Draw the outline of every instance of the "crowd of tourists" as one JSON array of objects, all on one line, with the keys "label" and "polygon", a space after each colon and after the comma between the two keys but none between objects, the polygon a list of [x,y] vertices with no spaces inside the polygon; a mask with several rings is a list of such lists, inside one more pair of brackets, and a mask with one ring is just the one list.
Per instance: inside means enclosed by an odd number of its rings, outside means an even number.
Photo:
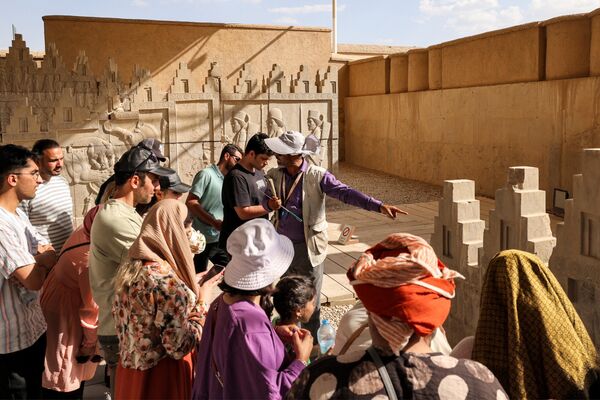
[{"label": "crowd of tourists", "polygon": [[[325,198],[329,196],[345,203],[394,218],[406,213],[346,185],[318,164],[319,142],[298,132],[286,132],[275,138],[260,133],[249,138],[245,150],[231,143],[224,146],[217,163],[198,172],[190,186],[182,182],[176,171],[161,165],[167,161],[159,141],[147,138],[124,153],[114,165],[114,174],[100,187],[95,206],[87,211],[79,226],[75,226],[71,187],[61,174],[65,161],[60,144],[50,139],[38,140],[31,149],[11,144],[0,146],[0,399],[82,399],[85,385],[104,364],[108,397],[116,399],[359,399],[367,398],[412,399],[555,399],[599,397],[599,366],[595,347],[575,309],[547,265],[530,253],[510,249],[497,254],[486,268],[476,333],[451,348],[442,327],[450,312],[460,274],[442,263],[425,239],[408,233],[394,233],[367,250],[348,268],[347,277],[359,300],[340,322],[334,346],[323,352],[316,343],[320,319],[320,297],[328,242]],[[279,166],[264,171],[274,155]]]}]

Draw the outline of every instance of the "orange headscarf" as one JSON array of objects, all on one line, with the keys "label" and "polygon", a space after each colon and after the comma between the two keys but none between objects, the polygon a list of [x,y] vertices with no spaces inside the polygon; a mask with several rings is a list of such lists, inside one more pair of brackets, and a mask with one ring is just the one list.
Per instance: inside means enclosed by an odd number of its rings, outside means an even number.
[{"label": "orange headscarf", "polygon": [[463,276],[444,266],[438,259],[430,245],[420,237],[405,233],[397,233],[389,236],[382,242],[365,251],[347,274],[357,294],[370,314],[379,332],[388,342],[393,350],[397,352],[405,346],[413,333],[423,336],[429,335],[446,320],[450,310],[450,301],[454,296],[455,285],[452,278]]},{"label": "orange headscarf", "polygon": [[171,267],[179,278],[197,295],[198,291],[198,285],[195,279],[195,273],[191,249],[184,225],[188,212],[186,207],[182,202],[172,199],[167,199],[159,202],[151,208],[145,218],[139,235],[130,248],[128,255],[132,259],[161,262],[166,261]]}]

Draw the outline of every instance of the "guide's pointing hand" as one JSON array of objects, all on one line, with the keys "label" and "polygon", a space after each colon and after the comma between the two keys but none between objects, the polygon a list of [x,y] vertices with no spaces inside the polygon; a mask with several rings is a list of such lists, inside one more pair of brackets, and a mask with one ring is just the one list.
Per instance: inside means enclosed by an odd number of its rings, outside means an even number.
[{"label": "guide's pointing hand", "polygon": [[405,211],[395,206],[383,204],[380,208],[380,213],[384,214],[390,218],[395,219],[398,213],[399,214],[403,215],[407,215],[409,214]]}]

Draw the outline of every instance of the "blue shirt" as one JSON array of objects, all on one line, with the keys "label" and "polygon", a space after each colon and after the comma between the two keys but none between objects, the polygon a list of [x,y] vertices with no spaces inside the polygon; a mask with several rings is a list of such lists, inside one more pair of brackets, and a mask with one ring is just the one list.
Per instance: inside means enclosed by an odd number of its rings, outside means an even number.
[{"label": "blue shirt", "polygon": [[[210,214],[213,218],[223,221],[223,206],[221,196],[224,176],[216,165],[213,164],[197,173],[194,178],[190,192],[198,197],[200,203],[204,210]],[[213,243],[218,242],[220,232],[213,227],[202,222],[197,217],[193,217],[193,228],[201,232],[205,237],[207,243]]]}]

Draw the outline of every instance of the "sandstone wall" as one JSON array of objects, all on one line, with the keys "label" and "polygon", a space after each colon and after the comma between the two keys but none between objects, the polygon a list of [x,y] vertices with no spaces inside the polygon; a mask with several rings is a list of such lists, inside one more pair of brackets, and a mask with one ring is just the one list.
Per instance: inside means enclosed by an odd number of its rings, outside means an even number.
[{"label": "sandstone wall", "polygon": [[600,15],[598,10],[588,14],[561,17],[539,23],[532,23],[461,39],[390,56],[389,85],[382,84],[383,70],[376,76],[375,61],[369,61],[373,68],[368,75],[358,74],[359,65],[349,65],[349,86],[362,88],[345,99],[345,159],[354,164],[404,177],[436,184],[448,179],[470,179],[475,180],[477,193],[493,197],[495,189],[504,183],[504,171],[511,165],[530,165],[540,169],[540,188],[548,191],[547,205],[551,204],[553,187],[572,191],[572,176],[580,170],[581,148],[600,146],[600,128],[597,122],[600,115],[599,87],[600,63]]},{"label": "sandstone wall", "polygon": [[274,63],[278,63],[286,71],[295,71],[301,63],[311,73],[328,64],[330,58],[331,34],[329,29],[317,28],[207,23],[199,23],[61,16],[44,16],[45,44],[54,43],[59,51],[66,65],[72,66],[81,50],[87,53],[91,72],[99,75],[110,57],[119,67],[120,75],[124,81],[129,81],[136,65],[151,70],[157,87],[166,91],[171,82],[172,73],[182,61],[187,64],[195,80],[203,79],[212,62],[217,62],[222,70],[223,84],[233,86],[236,77],[244,63],[251,64],[255,71],[269,71]]}]

